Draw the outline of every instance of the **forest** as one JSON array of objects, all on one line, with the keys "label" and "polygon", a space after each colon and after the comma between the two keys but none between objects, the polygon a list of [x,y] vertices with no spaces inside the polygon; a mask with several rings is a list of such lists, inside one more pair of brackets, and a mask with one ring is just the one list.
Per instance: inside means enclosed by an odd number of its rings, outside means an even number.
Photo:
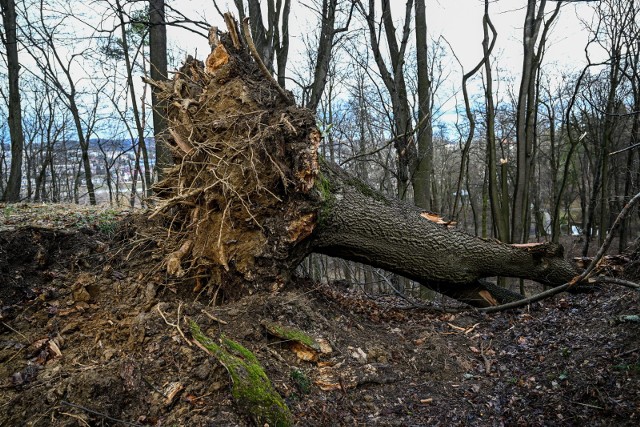
[{"label": "forest", "polygon": [[[562,425],[635,425],[640,414],[640,312],[640,4],[624,0],[475,0],[466,5],[478,13],[473,32],[459,28],[439,35],[438,11],[455,12],[436,1],[340,0],[210,2],[210,16],[187,2],[124,0],[77,1],[2,0],[0,111],[0,397],[0,424],[63,425]],[[557,59],[568,24],[584,43]],[[453,38],[466,37],[465,50]]]}]

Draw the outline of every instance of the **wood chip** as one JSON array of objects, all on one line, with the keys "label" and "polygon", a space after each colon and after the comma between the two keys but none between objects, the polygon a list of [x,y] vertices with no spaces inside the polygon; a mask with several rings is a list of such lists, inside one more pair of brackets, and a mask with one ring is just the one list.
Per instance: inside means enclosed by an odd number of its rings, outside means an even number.
[{"label": "wood chip", "polygon": [[179,394],[185,387],[179,382],[171,382],[164,390],[164,395],[166,396],[165,401],[165,405],[168,406],[172,404],[175,400]]}]

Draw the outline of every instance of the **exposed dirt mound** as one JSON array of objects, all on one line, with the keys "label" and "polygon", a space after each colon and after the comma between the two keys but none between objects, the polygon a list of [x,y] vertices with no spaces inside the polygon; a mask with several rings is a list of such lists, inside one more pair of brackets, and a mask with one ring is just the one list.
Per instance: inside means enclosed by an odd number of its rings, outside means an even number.
[{"label": "exposed dirt mound", "polygon": [[[292,281],[277,293],[259,292],[224,305],[211,305],[211,296],[191,292],[193,287],[168,278],[157,266],[156,246],[130,223],[116,236],[127,236],[126,241],[111,241],[94,225],[54,230],[30,227],[0,231],[3,275],[0,333],[0,425],[84,426],[89,425],[149,425],[214,426],[251,425],[244,411],[240,411],[231,396],[229,375],[218,360],[193,343],[187,322],[192,319],[214,340],[223,335],[240,343],[255,355],[287,404],[297,425],[603,425],[636,425],[640,414],[640,301],[637,293],[611,288],[590,294],[564,295],[522,311],[487,316],[471,313],[450,314],[404,309],[396,298],[369,299],[361,294],[318,285],[305,280]],[[305,362],[289,341],[273,334],[273,324],[302,331],[308,336],[325,340],[331,350]],[[18,253],[35,257],[26,262]]]}]

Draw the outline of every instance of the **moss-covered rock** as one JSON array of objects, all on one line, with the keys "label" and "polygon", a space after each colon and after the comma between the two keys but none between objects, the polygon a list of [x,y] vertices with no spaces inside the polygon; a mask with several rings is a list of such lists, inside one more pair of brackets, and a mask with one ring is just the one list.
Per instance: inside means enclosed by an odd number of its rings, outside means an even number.
[{"label": "moss-covered rock", "polygon": [[280,426],[284,427],[292,425],[292,415],[282,398],[274,388],[255,355],[240,344],[225,337],[221,339],[221,345],[217,344],[203,333],[195,322],[191,322],[190,327],[193,337],[216,357],[228,371],[232,379],[232,394],[238,407],[258,425]]}]

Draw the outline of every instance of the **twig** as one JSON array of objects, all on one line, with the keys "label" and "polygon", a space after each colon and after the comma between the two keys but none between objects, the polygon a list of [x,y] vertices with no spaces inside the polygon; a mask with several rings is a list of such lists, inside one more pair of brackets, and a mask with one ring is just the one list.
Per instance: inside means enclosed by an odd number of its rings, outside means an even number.
[{"label": "twig", "polygon": [[572,403],[583,406],[595,409],[603,410],[604,408],[598,406],[574,401]]},{"label": "twig", "polygon": [[489,375],[491,370],[491,361],[487,356],[485,353],[486,350],[490,350],[491,348],[492,342],[490,341],[488,346],[485,350],[484,343],[482,341],[481,346],[480,353],[485,365],[485,371],[487,375]]},{"label": "twig", "polygon": [[358,154],[350,157],[340,162],[339,165],[342,166],[347,163],[353,160],[363,157],[369,156],[377,153],[388,147],[393,143],[398,140],[415,134],[430,116],[427,115],[411,130],[402,134],[393,137],[382,143],[382,146],[372,151],[365,153]]},{"label": "twig", "polygon": [[64,401],[60,401],[61,404],[82,410],[89,413],[100,416],[111,421],[129,426],[139,427],[143,427],[141,424],[133,423],[119,419],[114,418],[107,415],[76,404],[71,403],[63,400]]},{"label": "twig", "polygon": [[519,307],[527,305],[538,301],[562,292],[570,287],[570,283],[566,283],[562,285],[540,293],[527,298],[496,306],[484,308],[480,308],[476,311],[487,313],[491,313]]},{"label": "twig", "polygon": [[476,327],[480,325],[480,323],[478,323],[474,324],[471,328],[465,330],[464,333],[468,335],[471,332],[476,329]]},{"label": "twig", "polygon": [[182,303],[179,303],[179,305],[177,311],[177,323],[175,324],[169,322],[164,314],[161,310],[159,306],[156,307],[159,313],[167,325],[171,326],[176,328],[179,333],[187,343],[190,347],[192,345],[191,343],[186,337],[182,331],[179,325],[180,319],[180,312]]},{"label": "twig", "polygon": [[609,153],[609,156],[611,156],[627,151],[635,148],[640,146],[640,143],[637,143],[622,149]]},{"label": "twig", "polygon": [[74,418],[78,420],[88,427],[90,427],[90,426],[83,418],[78,415],[65,412],[60,412],[61,415],[70,416],[68,417]]},{"label": "twig", "polygon": [[376,272],[376,274],[384,280],[387,284],[394,292],[395,294],[408,303],[414,308],[438,311],[439,312],[443,312],[443,309],[425,304],[420,304],[410,300],[403,292],[396,288],[390,280],[383,274]]},{"label": "twig", "polygon": [[634,282],[622,279],[603,276],[604,277],[599,277],[598,276],[597,281],[607,283],[615,284],[627,287],[632,289],[639,290],[640,290],[640,284],[638,284]]},{"label": "twig", "polygon": [[203,309],[201,312],[211,319],[223,325],[227,325],[229,323],[212,315]]},{"label": "twig", "polygon": [[640,347],[636,347],[636,348],[626,351],[615,356],[618,357],[623,357],[638,351],[640,350]]},{"label": "twig", "polygon": [[5,327],[9,329],[15,333],[19,335],[23,338],[28,341],[28,339],[25,335],[18,331],[13,328],[4,322],[1,323],[5,326]]},{"label": "twig", "polygon": [[249,17],[243,19],[243,30],[244,36],[250,51],[251,55],[254,59],[258,65],[264,76],[266,78],[273,84],[284,99],[290,102],[292,101],[286,91],[282,88],[271,74],[265,65],[260,56],[256,48],[250,32],[249,23]]}]

